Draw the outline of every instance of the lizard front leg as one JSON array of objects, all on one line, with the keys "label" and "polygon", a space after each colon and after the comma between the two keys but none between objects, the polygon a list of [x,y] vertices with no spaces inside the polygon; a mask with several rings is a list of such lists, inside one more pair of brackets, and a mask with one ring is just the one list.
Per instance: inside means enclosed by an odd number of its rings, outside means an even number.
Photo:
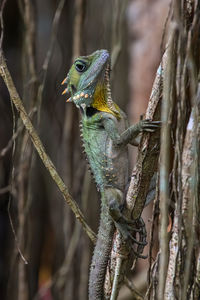
[{"label": "lizard front leg", "polygon": [[140,133],[143,132],[153,132],[160,127],[161,122],[159,121],[142,120],[126,129],[123,133],[119,133],[117,125],[113,119],[108,116],[104,114],[102,122],[105,129],[108,134],[113,141],[116,146],[121,147],[125,146],[129,143],[135,145],[139,144],[135,140]]}]

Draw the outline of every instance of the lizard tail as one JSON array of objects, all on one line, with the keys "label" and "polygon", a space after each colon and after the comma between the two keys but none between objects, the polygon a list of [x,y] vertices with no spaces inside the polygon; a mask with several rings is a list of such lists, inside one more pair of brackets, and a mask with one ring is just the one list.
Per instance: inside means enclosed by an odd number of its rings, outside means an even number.
[{"label": "lizard tail", "polygon": [[97,243],[95,247],[93,256],[90,270],[89,283],[89,300],[100,300],[104,299],[104,283],[106,272],[108,262],[110,255],[112,244],[112,240],[115,228],[112,220],[110,214],[109,216],[108,208],[102,205],[101,210],[100,225],[99,227]]}]

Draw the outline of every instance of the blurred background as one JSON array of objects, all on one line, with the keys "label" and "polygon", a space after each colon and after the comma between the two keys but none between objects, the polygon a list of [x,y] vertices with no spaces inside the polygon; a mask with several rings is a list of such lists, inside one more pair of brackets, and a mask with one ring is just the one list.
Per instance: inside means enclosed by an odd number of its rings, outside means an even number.
[{"label": "blurred background", "polygon": [[[155,75],[162,53],[162,38],[169,7],[169,0],[59,0],[6,0],[4,12],[4,31],[3,50],[16,87],[48,153],[67,186],[69,191],[80,207],[93,230],[97,233],[99,213],[99,199],[95,186],[88,170],[82,150],[79,134],[79,111],[70,103],[66,105],[66,98],[61,95],[63,88],[60,84],[66,75],[75,57],[89,54],[98,49],[109,49],[112,59],[112,91],[113,99],[128,115],[131,124],[137,122],[146,109]],[[15,110],[11,104],[6,87],[0,78],[0,282],[0,300],[21,300],[35,299],[44,300],[61,300],[87,299],[88,274],[93,245],[77,223],[74,216],[32,147],[32,144]],[[148,261],[139,264],[137,268],[140,272],[132,273],[141,291],[145,286],[145,277],[141,278],[146,270]],[[130,153],[130,172],[136,160],[136,149],[131,148]],[[131,299],[127,289],[122,289],[119,299]],[[144,213],[147,228],[152,209],[148,207]]]}]

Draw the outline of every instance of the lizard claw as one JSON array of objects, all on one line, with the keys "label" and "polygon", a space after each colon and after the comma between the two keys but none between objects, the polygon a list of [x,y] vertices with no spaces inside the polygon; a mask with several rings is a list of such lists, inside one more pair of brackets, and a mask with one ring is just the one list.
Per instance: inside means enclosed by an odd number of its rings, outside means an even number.
[{"label": "lizard claw", "polygon": [[132,248],[134,254],[137,258],[146,259],[148,258],[148,255],[142,255],[137,252]]},{"label": "lizard claw", "polygon": [[124,223],[114,222],[117,229],[118,229],[122,236],[125,241],[127,241],[132,240],[134,244],[145,246],[147,245],[147,242],[145,241],[139,241],[135,238],[133,236],[131,232],[138,233],[140,234],[141,232],[141,230],[136,228],[132,228],[132,227]]},{"label": "lizard claw", "polygon": [[162,123],[161,121],[152,121],[148,119],[140,121],[141,129],[142,133],[143,131],[148,132],[153,132],[158,129],[159,129]]},{"label": "lizard claw", "polygon": [[[142,218],[139,219],[134,221],[127,221],[122,215],[120,219],[120,221],[114,221],[116,227],[119,231],[121,234],[123,239],[130,244],[133,251],[134,255],[140,258],[146,259],[148,257],[140,254],[142,253],[144,248],[147,244],[146,237],[147,236],[146,231],[145,224]],[[139,236],[139,240],[136,239],[135,235],[137,232]],[[133,247],[135,243],[137,246],[136,251]],[[132,223],[132,226],[128,225]]]},{"label": "lizard claw", "polygon": [[[147,236],[146,231],[145,224],[142,218],[140,217],[139,219],[135,220],[131,220],[127,218],[123,215],[122,210],[118,205],[116,201],[110,201],[109,204],[109,211],[110,215],[112,218],[116,228],[117,228],[121,235],[124,241],[128,243],[130,247],[131,248],[132,248],[136,256],[141,258],[145,258],[147,257],[142,257],[141,253],[142,253],[144,248],[147,244],[146,237]],[[133,247],[135,245],[137,245],[136,251]],[[137,240],[137,236],[139,237]]]},{"label": "lizard claw", "polygon": [[139,258],[145,259],[149,256],[144,256],[140,254],[143,252],[144,248],[147,243],[146,238],[147,234],[146,231],[145,224],[142,218],[140,217],[137,221],[137,225],[141,230],[140,234],[139,235],[139,240],[140,244],[138,243],[136,251],[135,249],[134,251],[133,246],[132,248],[135,256],[137,256]]},{"label": "lizard claw", "polygon": [[144,241],[137,241],[134,237],[130,235],[131,240],[136,244],[139,245],[146,246],[148,244],[146,240]]}]

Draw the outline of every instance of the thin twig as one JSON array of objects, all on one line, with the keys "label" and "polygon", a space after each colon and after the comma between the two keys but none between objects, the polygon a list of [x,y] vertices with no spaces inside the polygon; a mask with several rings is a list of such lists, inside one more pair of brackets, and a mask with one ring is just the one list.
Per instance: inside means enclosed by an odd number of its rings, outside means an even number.
[{"label": "thin twig", "polygon": [[0,195],[2,195],[11,191],[11,187],[12,186],[8,185],[7,186],[0,188]]},{"label": "thin twig", "polygon": [[[115,0],[114,3],[112,21],[112,48],[111,59],[112,67],[111,65],[112,71],[113,71],[115,67],[122,49],[123,27],[124,29],[123,23],[125,19],[125,14],[126,10],[129,0],[125,0],[121,1],[119,0]],[[112,72],[111,77],[112,75],[115,72]]]},{"label": "thin twig", "polygon": [[135,300],[143,300],[144,298],[140,292],[136,290],[136,289],[130,280],[126,277],[125,278],[124,282],[127,287],[128,287],[131,292],[133,297],[134,297]]},{"label": "thin twig", "polygon": [[171,34],[169,44],[167,51],[167,62],[165,70],[164,68],[163,89],[163,97],[161,117],[162,122],[161,135],[160,163],[160,216],[160,247],[161,251],[159,273],[159,282],[158,299],[162,300],[164,296],[165,285],[166,275],[168,260],[168,236],[167,232],[168,218],[169,190],[169,170],[170,138],[170,131],[169,116],[171,101],[172,94],[171,93],[172,88],[171,85],[171,79],[170,72],[172,71],[173,51],[174,43],[175,29],[173,26],[171,29]]},{"label": "thin twig", "polygon": [[46,74],[46,73],[48,69],[49,64],[52,54],[55,43],[56,35],[58,30],[58,26],[59,24],[60,18],[65,2],[65,0],[60,0],[60,1],[56,10],[53,21],[52,27],[52,31],[50,45],[45,58],[42,68],[45,73],[44,76],[44,80],[45,82]]},{"label": "thin twig", "polygon": [[118,256],[116,260],[116,265],[115,270],[113,283],[112,287],[112,291],[111,295],[110,300],[116,300],[118,295],[119,278],[120,276],[121,267],[123,258],[119,255]]},{"label": "thin twig", "polygon": [[43,92],[45,85],[47,74],[48,69],[49,65],[52,55],[55,44],[58,27],[62,11],[63,11],[65,0],[60,0],[54,16],[52,27],[52,31],[51,36],[50,45],[43,63],[42,69],[43,73],[42,76],[42,80],[38,90],[38,125],[40,121],[40,120],[42,101]]},{"label": "thin twig", "polygon": [[[22,125],[18,127],[18,128],[13,134],[11,138],[8,142],[6,146],[1,150],[0,155],[0,159],[2,159],[8,152],[12,147],[13,144],[17,138],[24,128],[24,126]],[[32,111],[30,112],[29,116],[30,118],[34,115],[33,114],[38,110],[34,107]]]},{"label": "thin twig", "polygon": [[3,0],[2,3],[0,11],[0,21],[1,29],[0,44],[0,51],[2,51],[2,47],[4,35],[4,26],[3,17],[3,13],[5,6],[7,0]]},{"label": "thin twig", "polygon": [[80,224],[76,223],[75,227],[73,231],[72,235],[68,248],[63,264],[59,270],[57,276],[57,284],[56,282],[57,287],[61,290],[63,289],[66,283],[68,273],[70,269],[71,264],[73,260],[75,252],[77,248],[78,242],[80,241],[80,237],[81,229]]},{"label": "thin twig", "polygon": [[18,241],[17,236],[13,222],[10,212],[10,208],[11,202],[9,199],[8,208],[8,214],[11,227],[15,240],[16,245],[17,249],[18,252],[21,258],[24,263],[24,264],[28,264],[28,262],[24,256],[19,246],[19,242]]},{"label": "thin twig", "polygon": [[25,40],[25,45],[27,53],[28,63],[29,63],[28,68],[28,69],[30,73],[31,82],[33,83],[37,81],[36,68],[35,46],[35,19],[34,17],[35,13],[32,2],[29,0],[24,0],[24,20],[26,29]]},{"label": "thin twig", "polygon": [[76,12],[75,13],[74,22],[73,26],[74,26],[73,35],[73,39],[72,54],[73,52],[72,60],[73,60],[79,56],[81,52],[81,47],[83,35],[83,31],[84,15],[84,10],[85,0],[76,0],[75,3],[75,8]]},{"label": "thin twig", "polygon": [[148,280],[148,283],[149,287],[145,297],[148,297],[148,300],[150,300],[150,291],[151,287],[152,273],[152,253],[154,242],[155,225],[157,212],[158,203],[159,195],[158,184],[158,180],[157,178],[156,189],[156,194],[153,205],[152,216],[152,222],[150,228],[150,236],[149,251],[148,255],[149,261]]}]

